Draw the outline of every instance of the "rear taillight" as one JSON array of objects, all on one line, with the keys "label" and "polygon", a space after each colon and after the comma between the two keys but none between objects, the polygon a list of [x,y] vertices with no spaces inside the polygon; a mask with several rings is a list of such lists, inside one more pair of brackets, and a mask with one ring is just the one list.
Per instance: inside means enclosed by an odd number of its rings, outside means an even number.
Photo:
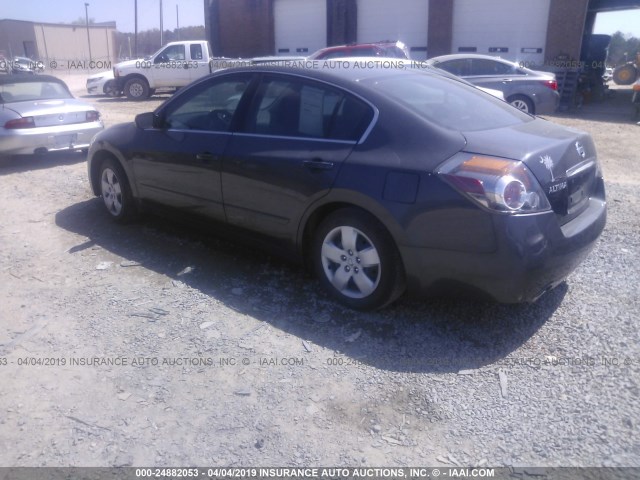
[{"label": "rear taillight", "polygon": [[15,119],[7,121],[4,126],[5,129],[13,129],[34,128],[35,126],[34,117],[23,117],[21,118]]},{"label": "rear taillight", "polygon": [[542,82],[544,85],[553,90],[556,91],[558,90],[558,84],[556,80],[546,80]]},{"label": "rear taillight", "polygon": [[640,83],[636,82],[633,86],[633,88],[632,86],[633,91],[640,92]]},{"label": "rear taillight", "polygon": [[98,121],[100,117],[100,116],[99,112],[95,111],[87,111],[86,114],[86,121],[89,122]]},{"label": "rear taillight", "polygon": [[478,204],[486,208],[505,213],[531,213],[549,210],[551,207],[538,182],[523,162],[513,160],[465,154],[458,154],[442,166],[438,172],[442,179]]}]

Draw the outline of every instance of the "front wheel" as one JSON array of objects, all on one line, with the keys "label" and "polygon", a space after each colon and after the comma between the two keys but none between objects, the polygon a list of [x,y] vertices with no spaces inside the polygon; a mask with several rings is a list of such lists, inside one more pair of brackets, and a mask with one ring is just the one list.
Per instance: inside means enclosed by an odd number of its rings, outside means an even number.
[{"label": "front wheel", "polygon": [[125,173],[121,166],[115,161],[111,159],[107,159],[102,164],[100,168],[100,191],[106,210],[115,221],[123,223],[133,218],[135,214],[135,207],[130,187]]},{"label": "front wheel", "polygon": [[396,300],[405,290],[405,278],[401,258],[389,233],[376,219],[366,212],[353,208],[335,211],[321,223],[315,234],[313,249],[313,257],[316,274],[326,290],[337,300],[348,307],[360,310],[371,310],[381,308]]},{"label": "front wheel", "polygon": [[119,97],[121,94],[116,85],[115,81],[111,80],[110,80],[105,83],[103,90],[105,95],[109,96],[110,97]]}]

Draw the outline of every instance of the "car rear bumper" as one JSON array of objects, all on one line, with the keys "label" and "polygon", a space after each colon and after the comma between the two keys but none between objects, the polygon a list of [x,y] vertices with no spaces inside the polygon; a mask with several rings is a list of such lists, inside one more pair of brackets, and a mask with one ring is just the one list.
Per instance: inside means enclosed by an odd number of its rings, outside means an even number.
[{"label": "car rear bumper", "polygon": [[[592,197],[588,208],[579,216],[567,224],[560,226],[553,212],[532,215],[510,216],[497,214],[494,218],[494,231],[496,239],[496,249],[490,253],[450,251],[411,247],[400,247],[406,270],[410,292],[418,295],[452,293],[458,294],[470,292],[490,297],[502,303],[517,303],[534,301],[547,291],[561,283],[585,258],[593,248],[606,223],[606,201]],[[473,238],[474,232],[470,231],[466,233]]]},{"label": "car rear bumper", "polygon": [[53,127],[45,127],[8,130],[0,127],[0,154],[12,155],[17,154],[30,154],[48,151],[74,150],[88,148],[92,137],[104,129],[103,121],[97,121],[84,124],[61,125]]}]

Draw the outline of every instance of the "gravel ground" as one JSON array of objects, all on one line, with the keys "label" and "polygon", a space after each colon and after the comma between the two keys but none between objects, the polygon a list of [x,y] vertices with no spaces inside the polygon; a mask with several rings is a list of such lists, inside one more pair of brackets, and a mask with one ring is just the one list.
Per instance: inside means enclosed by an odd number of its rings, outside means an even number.
[{"label": "gravel ground", "polygon": [[[640,274],[639,127],[630,121],[624,99],[628,92],[621,91],[609,112],[590,105],[576,114],[556,116],[551,120],[590,132],[594,136],[607,181],[609,212],[608,226],[593,253],[565,283],[532,305],[510,306],[454,300],[402,301],[380,312],[364,314],[343,309],[325,297],[316,281],[297,267],[255,251],[151,216],[129,226],[113,225],[90,192],[84,159],[79,153],[0,160],[0,197],[3,203],[0,226],[0,326],[0,466],[123,466],[127,465],[326,466],[640,466],[640,335],[638,326]],[[97,105],[108,125],[133,119],[133,114],[154,109],[163,97],[137,103],[98,97],[85,99]],[[65,76],[77,96],[83,96],[84,76]]]}]

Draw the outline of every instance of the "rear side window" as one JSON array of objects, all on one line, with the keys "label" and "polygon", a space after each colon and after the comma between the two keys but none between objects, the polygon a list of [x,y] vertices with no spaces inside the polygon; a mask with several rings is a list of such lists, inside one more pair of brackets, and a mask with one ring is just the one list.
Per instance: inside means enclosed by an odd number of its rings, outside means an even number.
[{"label": "rear side window", "polygon": [[267,135],[353,141],[359,140],[373,118],[372,108],[360,100],[346,93],[323,84],[290,77],[279,78],[273,77],[265,77],[262,82],[245,122],[243,132]]},{"label": "rear side window", "polygon": [[384,77],[369,79],[363,82],[414,111],[431,123],[456,131],[470,131],[494,129],[523,123],[533,120],[530,116],[500,100],[473,87],[458,81],[424,73],[396,74]]},{"label": "rear side window", "polygon": [[516,74],[516,67],[511,65],[496,61],[487,59],[471,59],[471,68],[470,75],[511,75]]},{"label": "rear side window", "polygon": [[470,74],[469,65],[469,59],[456,59],[435,64],[436,67],[444,70],[454,75],[459,76],[466,76]]},{"label": "rear side window", "polygon": [[190,47],[190,51],[191,59],[194,60],[202,60],[203,58],[202,44],[191,44]]}]

